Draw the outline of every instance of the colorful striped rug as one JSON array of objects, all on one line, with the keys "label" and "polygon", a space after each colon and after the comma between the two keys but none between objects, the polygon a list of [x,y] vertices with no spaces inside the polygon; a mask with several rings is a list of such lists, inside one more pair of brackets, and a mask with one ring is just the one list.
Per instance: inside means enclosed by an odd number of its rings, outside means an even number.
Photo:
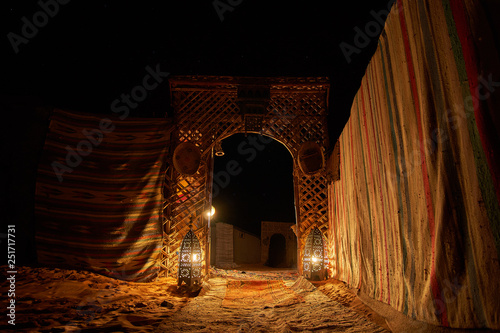
[{"label": "colorful striped rug", "polygon": [[299,276],[298,272],[294,270],[276,271],[260,271],[238,270],[227,270],[214,267],[210,267],[210,277],[222,277],[230,279],[247,280],[296,280]]},{"label": "colorful striped rug", "polygon": [[229,280],[228,283],[225,296],[221,307],[230,308],[253,307],[263,308],[266,307],[281,307],[304,302],[303,296],[302,297],[286,286],[282,280]]}]

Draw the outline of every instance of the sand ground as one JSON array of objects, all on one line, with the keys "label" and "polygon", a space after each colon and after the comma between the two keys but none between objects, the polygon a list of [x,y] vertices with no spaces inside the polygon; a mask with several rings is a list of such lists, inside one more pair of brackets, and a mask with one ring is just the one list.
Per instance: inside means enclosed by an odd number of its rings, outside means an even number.
[{"label": "sand ground", "polygon": [[[7,323],[8,318],[4,315],[0,323],[0,331],[5,332],[14,331],[37,332],[384,332],[392,330],[397,332],[411,324],[394,315],[389,309],[378,309],[379,313],[375,311],[342,282],[331,279],[312,283],[298,276],[296,272],[284,269],[273,270],[260,266],[248,266],[226,271],[219,270],[204,282],[202,286],[191,288],[184,286],[178,288],[176,279],[163,277],[148,283],[136,283],[119,280],[86,271],[38,267],[18,267],[16,277],[16,308],[15,327]],[[275,279],[283,276],[284,284],[305,301],[284,306],[245,307],[229,308],[222,306],[229,280],[242,277],[249,279]],[[6,276],[2,276],[2,306],[8,305]],[[418,324],[414,331],[426,332]],[[1,272],[5,275],[7,268],[3,265]],[[378,304],[371,304],[375,309]]]}]

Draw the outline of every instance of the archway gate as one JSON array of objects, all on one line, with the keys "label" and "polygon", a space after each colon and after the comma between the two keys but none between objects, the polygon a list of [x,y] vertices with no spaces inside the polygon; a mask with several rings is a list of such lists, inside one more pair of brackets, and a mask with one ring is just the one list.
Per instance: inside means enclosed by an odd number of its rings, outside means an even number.
[{"label": "archway gate", "polygon": [[[298,248],[298,267],[302,268],[302,255],[307,233],[316,226],[326,232],[327,224],[327,183],[325,167],[314,175],[306,175],[299,166],[298,159],[299,149],[304,142],[311,141],[319,143],[324,155],[328,147],[327,119],[329,84],[327,78],[295,78],[289,77],[269,78],[220,77],[210,76],[176,76],[170,78],[170,91],[176,129],[173,134],[169,166],[165,176],[162,255],[160,263],[162,269],[167,276],[176,276],[178,268],[178,252],[184,235],[192,228],[199,240],[202,249],[205,275],[208,271],[210,258],[209,251],[210,218],[206,213],[211,208],[214,147],[217,142],[233,134],[240,133],[255,133],[268,136],[284,144],[292,155],[294,163],[294,179]],[[201,150],[200,166],[196,174],[189,176],[181,174],[173,167],[172,156],[175,147],[182,142],[191,142]]]}]

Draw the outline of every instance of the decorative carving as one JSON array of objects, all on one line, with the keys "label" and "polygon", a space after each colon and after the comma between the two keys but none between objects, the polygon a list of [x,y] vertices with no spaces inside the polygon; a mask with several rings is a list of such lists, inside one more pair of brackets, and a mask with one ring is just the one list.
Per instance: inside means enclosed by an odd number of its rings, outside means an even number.
[{"label": "decorative carving", "polygon": [[177,146],[174,152],[173,159],[173,163],[176,170],[181,174],[191,176],[195,174],[198,170],[200,165],[201,155],[199,149],[193,143],[187,142],[183,142]]},{"label": "decorative carving", "polygon": [[300,148],[298,156],[299,166],[302,172],[308,175],[312,175],[320,171],[324,166],[324,156],[320,146],[316,142],[309,141],[302,144]]},{"label": "decorative carving", "polygon": [[265,114],[270,101],[270,89],[269,85],[261,84],[239,84],[237,92],[237,103],[240,109],[240,112],[245,115],[249,114],[256,115],[261,115]]}]

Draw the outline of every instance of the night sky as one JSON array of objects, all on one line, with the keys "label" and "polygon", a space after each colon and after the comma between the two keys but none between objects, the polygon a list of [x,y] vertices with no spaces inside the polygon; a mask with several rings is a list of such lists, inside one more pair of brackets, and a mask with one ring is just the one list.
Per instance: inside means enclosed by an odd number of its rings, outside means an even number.
[{"label": "night sky", "polygon": [[[331,81],[329,127],[331,142],[335,141],[348,118],[351,104],[369,60],[375,49],[378,36],[372,36],[348,62],[339,45],[344,42],[353,45],[358,31],[365,30],[367,22],[376,22],[370,10],[378,11],[387,8],[387,0],[381,1],[307,2],[248,0],[166,1],[83,1],[51,0],[31,1],[5,0],[0,3],[1,62],[0,67],[0,112],[10,120],[2,122],[3,182],[1,204],[9,222],[28,226],[32,225],[36,165],[43,143],[42,127],[35,115],[35,106],[57,107],[68,110],[112,115],[112,102],[142,82],[148,67],[173,75],[288,76],[327,76]],[[243,171],[213,200],[226,214],[218,216],[221,220],[239,225],[241,215],[248,217],[251,231],[256,232],[255,223],[263,219],[290,221],[294,216],[291,186],[291,161],[285,162],[287,154],[278,152],[285,147],[271,143],[250,163],[242,160]],[[171,115],[168,83],[166,79],[147,93],[146,98],[131,110],[130,117],[163,117]],[[240,136],[227,139],[228,158],[241,158],[230,153],[230,140],[242,141]],[[218,159],[216,163],[224,163],[224,159]]]},{"label": "night sky", "polygon": [[[365,29],[366,22],[375,20],[370,13],[371,9],[379,10],[387,7],[387,1],[347,1],[331,6],[329,2],[303,2],[251,0],[230,0],[239,4],[223,12],[222,21],[212,1],[147,1],[130,3],[122,1],[69,1],[52,8],[53,16],[43,22],[43,15],[36,15],[44,10],[37,1],[6,0],[1,2],[1,46],[2,58],[1,93],[8,95],[34,96],[44,104],[89,112],[110,113],[110,103],[121,94],[129,92],[131,88],[140,83],[146,73],[145,66],[159,66],[162,71],[175,75],[197,74],[255,76],[329,76],[332,82],[332,99],[338,107],[338,129],[342,128],[353,97],[377,40],[376,36],[370,39],[371,45],[361,48],[359,54],[353,54],[349,64],[339,46],[343,42],[353,45],[356,32],[354,28]],[[170,110],[167,81],[150,92],[146,100],[133,110],[133,115],[144,117],[162,117]],[[39,21],[39,27],[33,25]]]}]

